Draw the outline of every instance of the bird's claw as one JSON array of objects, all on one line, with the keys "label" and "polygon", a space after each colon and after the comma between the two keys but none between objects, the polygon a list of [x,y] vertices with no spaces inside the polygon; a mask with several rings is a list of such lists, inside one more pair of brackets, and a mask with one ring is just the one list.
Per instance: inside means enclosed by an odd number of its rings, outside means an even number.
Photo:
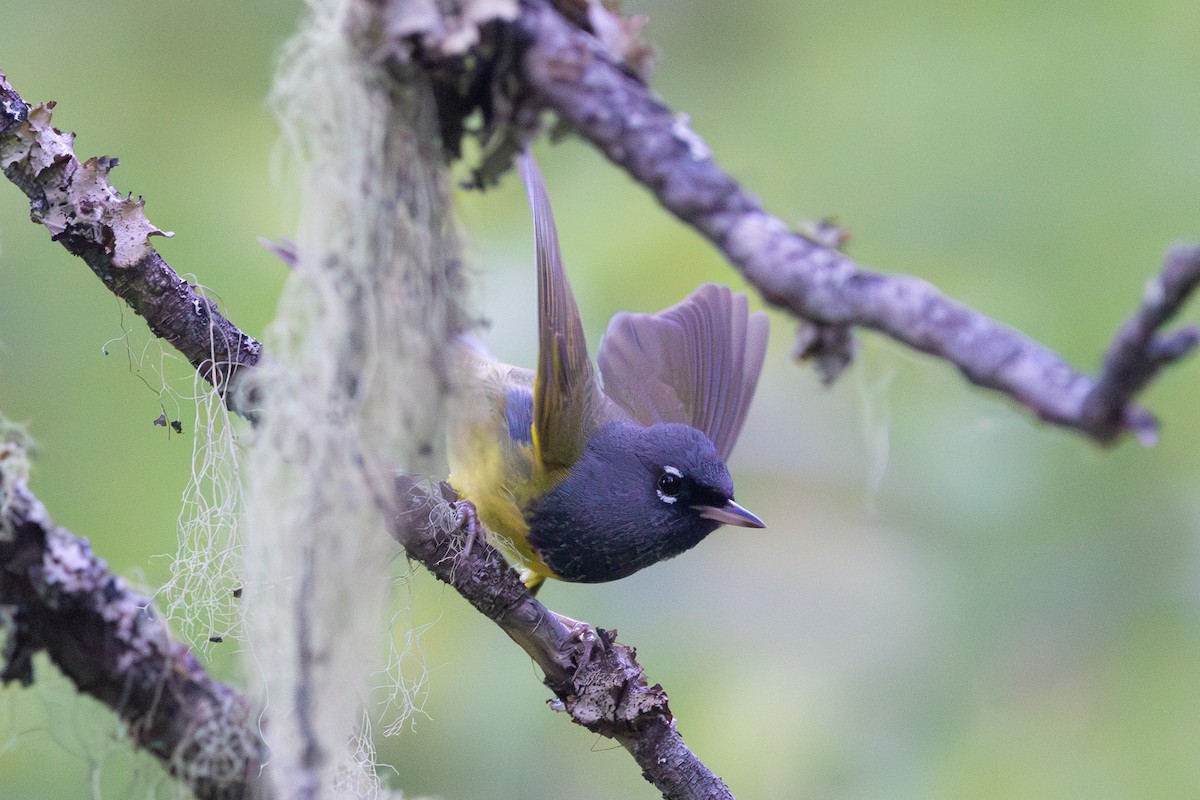
[{"label": "bird's claw", "polygon": [[459,528],[465,528],[465,534],[463,548],[460,556],[464,559],[469,559],[477,542],[482,545],[486,543],[486,533],[483,527],[479,522],[477,511],[473,503],[466,500],[460,500],[454,504],[457,516],[457,524]]},{"label": "bird's claw", "polygon": [[548,610],[569,632],[563,643],[564,649],[570,648],[575,667],[573,679],[577,684],[581,675],[587,666],[591,663],[593,655],[598,652],[602,653],[606,651],[611,640],[611,634],[587,624]]}]

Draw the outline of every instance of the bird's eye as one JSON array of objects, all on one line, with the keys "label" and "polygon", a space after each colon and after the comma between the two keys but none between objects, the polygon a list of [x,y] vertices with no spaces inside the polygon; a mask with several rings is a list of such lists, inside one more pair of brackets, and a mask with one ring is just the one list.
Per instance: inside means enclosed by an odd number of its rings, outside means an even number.
[{"label": "bird's eye", "polygon": [[682,478],[676,471],[664,471],[658,480],[657,485],[658,491],[664,495],[672,497],[678,494],[682,486]]}]

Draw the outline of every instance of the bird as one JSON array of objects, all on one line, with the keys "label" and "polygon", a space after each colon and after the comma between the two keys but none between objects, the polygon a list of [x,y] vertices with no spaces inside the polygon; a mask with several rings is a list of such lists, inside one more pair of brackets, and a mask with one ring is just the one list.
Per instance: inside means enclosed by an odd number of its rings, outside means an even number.
[{"label": "bird", "polygon": [[538,299],[538,356],[534,371],[500,362],[473,341],[460,341],[456,356],[467,377],[464,395],[453,412],[448,440],[449,482],[493,533],[531,591],[536,592],[547,578],[586,583],[613,581],[692,548],[721,525],[763,529],[763,521],[734,501],[733,481],[725,463],[743,426],[765,357],[768,329],[765,312],[749,313],[747,297],[718,284],[705,283],[679,304],[654,314],[616,313],[601,341],[595,370],[590,362],[580,313],[568,282],[545,183],[530,153],[517,156],[533,215]]}]

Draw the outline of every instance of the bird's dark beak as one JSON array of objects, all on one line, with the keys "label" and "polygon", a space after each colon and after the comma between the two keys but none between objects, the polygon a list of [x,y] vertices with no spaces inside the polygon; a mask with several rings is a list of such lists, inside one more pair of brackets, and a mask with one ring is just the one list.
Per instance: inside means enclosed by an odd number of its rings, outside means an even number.
[{"label": "bird's dark beak", "polygon": [[766,528],[765,524],[753,513],[742,507],[732,500],[728,500],[724,506],[713,506],[699,505],[691,507],[702,517],[733,526],[756,528]]}]

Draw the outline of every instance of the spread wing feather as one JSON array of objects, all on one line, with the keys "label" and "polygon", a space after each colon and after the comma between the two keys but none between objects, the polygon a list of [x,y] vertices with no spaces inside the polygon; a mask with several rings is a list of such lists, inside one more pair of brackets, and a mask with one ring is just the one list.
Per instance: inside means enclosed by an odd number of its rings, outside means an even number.
[{"label": "spread wing feather", "polygon": [[655,315],[620,313],[613,317],[601,345],[598,358],[603,393],[642,425],[670,422],[690,424],[708,435],[723,460],[728,458],[744,423],[764,359],[768,330],[766,315],[762,311],[750,314],[746,297],[717,284],[704,284],[680,303]]},{"label": "spread wing feather", "polygon": [[585,447],[585,421],[594,384],[594,375],[589,359],[580,315],[566,276],[551,208],[542,176],[531,155],[523,153],[520,158],[520,166],[533,214],[538,285],[539,342],[534,393],[533,426],[532,434],[535,455],[541,468],[549,474],[569,469],[578,460]]}]

